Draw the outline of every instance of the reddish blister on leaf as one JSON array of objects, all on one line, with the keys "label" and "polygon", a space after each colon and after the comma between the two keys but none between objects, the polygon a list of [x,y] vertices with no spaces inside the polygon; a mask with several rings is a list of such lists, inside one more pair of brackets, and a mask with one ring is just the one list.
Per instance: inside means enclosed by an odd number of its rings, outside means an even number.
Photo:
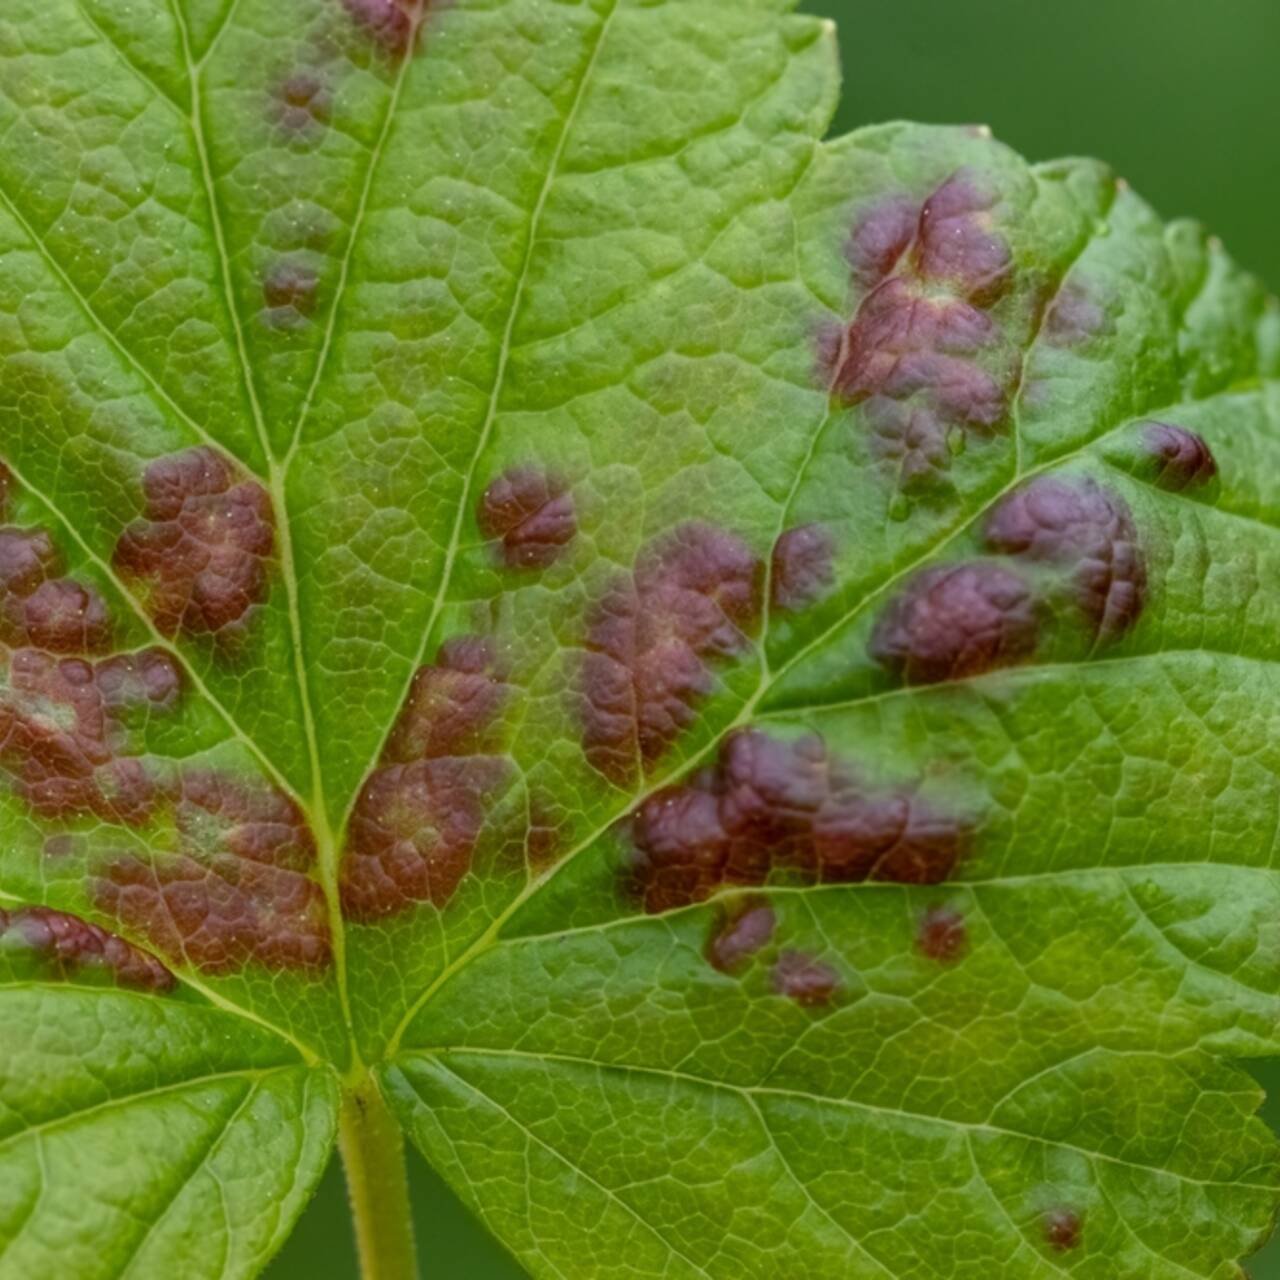
[{"label": "reddish blister on leaf", "polygon": [[209,447],[200,446],[153,461],[143,473],[145,518],[129,525],[120,536],[113,555],[116,568],[135,585],[158,629],[168,636],[230,634],[268,594],[268,565],[274,553],[274,515],[269,494],[259,482],[243,474],[230,459]]},{"label": "reddish blister on leaf", "polygon": [[408,54],[414,41],[417,20],[422,8],[423,0],[341,0],[342,5],[356,26],[387,53],[398,58]]},{"label": "reddish blister on leaf", "polygon": [[488,641],[478,636],[458,636],[442,644],[434,663],[417,671],[408,696],[384,748],[380,761],[361,789],[348,828],[340,885],[343,912],[354,921],[374,921],[422,901],[444,907],[472,867],[476,844],[489,818],[493,797],[509,784],[515,770],[502,750],[501,712],[512,690],[503,679]]},{"label": "reddish blister on leaf", "polygon": [[59,574],[62,561],[48,532],[42,528],[0,528],[0,643],[13,647],[27,645],[61,654],[95,654],[110,646],[112,628],[106,604],[94,588]]},{"label": "reddish blister on leaf", "polygon": [[1147,576],[1145,561],[1129,506],[1118,493],[1086,477],[1065,480],[1046,475],[1020,488],[999,504],[987,519],[984,535],[987,546],[993,551],[1070,569],[1076,601],[1100,637],[1110,638],[1131,628],[1139,618],[1146,600]]},{"label": "reddish blister on leaf", "polygon": [[999,421],[1004,409],[1003,393],[990,375],[966,359],[995,344],[999,336],[995,324],[985,312],[965,300],[931,295],[919,283],[896,277],[883,283],[863,302],[849,332],[845,362],[839,373],[838,390],[849,400],[859,402],[877,393],[900,399],[925,392],[950,421],[988,427]]},{"label": "reddish blister on leaf", "polygon": [[67,654],[91,654],[103,652],[110,647],[112,630],[106,604],[94,589],[68,578],[60,577],[43,582],[11,611],[6,600],[6,640],[11,643],[14,632],[18,643],[25,642],[52,653]]},{"label": "reddish blister on leaf", "polygon": [[40,528],[9,528],[0,529],[0,586],[6,594],[25,598],[46,581],[56,576],[60,566],[60,557],[48,532]]},{"label": "reddish blister on leaf", "polygon": [[1079,1246],[1083,1230],[1083,1221],[1081,1215],[1073,1210],[1059,1207],[1044,1214],[1042,1220],[1042,1228],[1045,1241],[1058,1252],[1069,1252]]},{"label": "reddish blister on leaf", "polygon": [[345,916],[362,922],[374,921],[421,902],[444,907],[472,867],[476,843],[489,815],[490,798],[510,781],[512,766],[507,759],[492,754],[421,760],[378,768],[362,788],[350,824],[342,870],[341,899]]},{"label": "reddish blister on leaf", "polygon": [[135,947],[123,939],[81,918],[44,907],[23,907],[10,910],[0,909],[0,951],[13,945],[31,953],[57,977],[72,978],[96,972],[107,974],[123,986],[159,993],[170,991],[175,984],[175,977],[160,961]]},{"label": "reddish blister on leaf", "polygon": [[803,1007],[819,1008],[831,1005],[841,986],[839,975],[831,966],[803,952],[788,949],[780,955],[772,970],[771,979],[774,992]]},{"label": "reddish blister on leaf", "polygon": [[855,283],[869,291],[890,275],[913,243],[919,230],[920,206],[904,194],[889,198],[875,205],[856,223],[848,244],[847,254]]},{"label": "reddish blister on leaf", "polygon": [[820,600],[834,582],[834,543],[830,534],[819,524],[807,524],[786,531],[779,537],[774,546],[770,579],[770,598],[774,608],[790,611],[800,610]]},{"label": "reddish blister on leaf", "polygon": [[401,711],[384,748],[383,763],[404,764],[417,760],[454,755],[472,755],[494,749],[498,718],[511,690],[499,673],[488,642],[480,637],[460,637],[443,644],[434,664],[421,667],[415,675],[405,705]]},{"label": "reddish blister on leaf", "polygon": [[754,729],[731,734],[723,743],[716,765],[683,784],[661,790],[643,803],[627,823],[633,851],[624,870],[625,885],[647,912],[656,914],[703,901],[724,887],[764,885],[777,873],[808,883],[855,883],[873,879],[916,884],[941,882],[950,874],[968,843],[968,822],[936,810],[911,790],[867,786],[848,765],[831,757],[820,738],[811,736],[794,741],[780,741]]},{"label": "reddish blister on leaf", "polygon": [[964,168],[951,176],[927,198],[921,210],[916,248],[917,267],[923,277],[934,282],[946,282],[974,302],[987,307],[999,299],[1012,284],[1013,264],[1007,241],[993,230],[991,215],[999,200],[976,172]]},{"label": "reddish blister on leaf", "polygon": [[282,125],[295,134],[305,134],[329,123],[332,110],[332,95],[324,78],[317,73],[304,70],[294,73],[281,83],[278,90],[279,117]]},{"label": "reddish blister on leaf", "polygon": [[554,563],[571,543],[577,532],[576,512],[572,494],[563,478],[534,467],[516,467],[508,470],[489,484],[480,500],[477,511],[478,524],[484,538],[498,541],[501,558],[508,567],[519,569],[544,569]]},{"label": "reddish blister on leaf", "polygon": [[960,958],[968,948],[968,931],[964,916],[954,908],[939,906],[929,908],[918,922],[916,934],[916,948],[926,958],[942,963],[950,963]]},{"label": "reddish blister on leaf", "polygon": [[847,251],[855,284],[865,291],[852,322],[841,335],[824,329],[819,336],[819,364],[837,396],[849,404],[865,406],[871,452],[880,461],[896,464],[896,485],[906,493],[936,488],[952,465],[949,435],[958,432],[988,436],[1000,428],[1008,414],[1008,390],[978,359],[1000,343],[1001,331],[991,311],[1013,282],[1012,258],[1005,240],[992,228],[992,212],[998,203],[975,174],[963,170],[939,186],[922,204],[897,194],[869,208],[854,226]]},{"label": "reddish blister on leaf", "polygon": [[275,263],[265,274],[262,287],[265,310],[263,316],[268,324],[276,328],[291,328],[303,323],[313,314],[317,307],[319,280],[315,270],[298,260],[285,258]]},{"label": "reddish blister on leaf", "polygon": [[868,643],[869,654],[881,665],[908,684],[924,684],[967,678],[1026,660],[1035,651],[1038,635],[1038,617],[1032,590],[1019,576],[996,564],[979,561],[940,566],[916,573],[881,613]]},{"label": "reddish blister on leaf", "polygon": [[712,966],[725,974],[733,974],[742,970],[753,956],[772,941],[777,923],[774,911],[768,903],[752,899],[748,899],[718,919],[707,944],[707,957]]},{"label": "reddish blister on leaf", "polygon": [[[0,766],[14,778],[18,791],[41,817],[62,819],[92,816],[128,827],[147,822],[162,797],[163,785],[143,761],[128,754],[120,716],[144,697],[158,710],[170,710],[176,701],[180,680],[171,658],[157,650],[138,655],[119,655],[96,664],[24,647],[7,653],[7,686],[0,695]],[[157,701],[150,692],[164,687],[165,697]],[[141,670],[141,688],[134,688],[134,678]]]},{"label": "reddish blister on leaf", "polygon": [[163,649],[151,648],[135,654],[118,654],[96,664],[96,681],[107,705],[115,710],[144,705],[162,711],[175,709],[184,685],[182,674],[171,655]]},{"label": "reddish blister on leaf", "polygon": [[1091,287],[1076,281],[1070,281],[1061,285],[1047,303],[1042,326],[1044,340],[1051,346],[1067,348],[1081,346],[1110,331],[1112,327],[1109,315]]},{"label": "reddish blister on leaf", "polygon": [[623,785],[660,758],[696,717],[697,702],[715,687],[711,662],[739,655],[750,648],[749,634],[760,619],[763,565],[740,539],[716,527],[688,522],[644,551],[633,574],[609,587],[590,613],[583,665],[581,711],[584,751],[590,764],[610,780]]},{"label": "reddish blister on leaf", "polygon": [[1197,433],[1173,424],[1153,421],[1143,424],[1142,443],[1154,467],[1153,480],[1158,487],[1175,493],[1202,487],[1210,483],[1217,475],[1217,462],[1206,441]]},{"label": "reddish blister on leaf", "polygon": [[300,810],[290,798],[264,782],[235,779],[214,771],[186,770],[165,797],[172,807],[177,849],[115,854],[106,860],[94,879],[93,892],[98,907],[144,938],[174,965],[189,964],[209,974],[224,974],[252,962],[272,970],[321,970],[331,959],[328,913],[323,890],[313,876],[316,855],[314,839]]}]

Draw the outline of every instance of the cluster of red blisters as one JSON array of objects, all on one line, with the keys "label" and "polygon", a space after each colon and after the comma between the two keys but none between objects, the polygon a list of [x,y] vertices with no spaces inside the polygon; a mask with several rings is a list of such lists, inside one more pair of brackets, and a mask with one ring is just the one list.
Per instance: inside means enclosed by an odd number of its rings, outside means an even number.
[{"label": "cluster of red blisters", "polygon": [[661,756],[695,719],[697,701],[715,687],[711,661],[744,653],[760,614],[764,567],[739,538],[706,524],[689,522],[645,550],[632,574],[615,582],[595,605],[589,619],[583,670],[583,744],[588,761],[608,779],[625,785]]},{"label": "cluster of red blisters", "polygon": [[267,597],[269,564],[274,552],[274,514],[269,493],[257,480],[242,473],[230,459],[212,448],[200,446],[153,461],[143,472],[145,518],[130,524],[119,537],[114,554],[114,566],[138,590],[159,630],[168,635],[219,635],[231,632]]},{"label": "cluster of red blisters", "polygon": [[0,652],[7,684],[0,698],[0,765],[12,778],[19,793],[40,816],[93,815],[105,821],[135,824],[147,820],[156,804],[156,787],[140,761],[124,754],[124,718],[132,706],[171,707],[181,680],[171,658],[160,649],[109,657],[112,629],[106,604],[94,588],[63,574],[61,558],[47,530],[36,527],[0,527]]},{"label": "cluster of red blisters", "polygon": [[660,791],[642,804],[628,823],[634,854],[626,873],[630,889],[649,913],[660,913],[705,900],[725,886],[766,885],[777,873],[803,883],[852,883],[875,879],[911,884],[937,883],[949,875],[967,844],[967,823],[937,810],[912,791],[871,786],[830,753],[816,735],[785,742],[753,729],[731,734],[722,746],[717,763],[688,782]]},{"label": "cluster of red blisters", "polygon": [[920,201],[899,195],[878,203],[857,222],[847,250],[855,282],[864,295],[850,326],[824,341],[834,392],[848,403],[862,406],[874,456],[894,464],[900,488],[912,492],[928,486],[951,466],[950,432],[988,436],[1001,428],[1008,414],[1009,389],[981,358],[1000,346],[1001,334],[993,310],[1012,285],[1014,273],[1010,247],[993,227],[998,200],[976,173],[961,170]]},{"label": "cluster of red blisters", "polygon": [[[252,960],[271,967],[319,968],[329,960],[329,933],[322,890],[310,875],[316,852],[303,817],[291,800],[261,781],[240,783],[218,773],[147,758],[132,750],[137,717],[171,712],[178,704],[184,682],[172,655],[157,646],[132,653],[112,652],[112,619],[95,590],[61,574],[60,558],[47,531],[37,528],[0,528],[0,650],[7,678],[0,699],[0,762],[22,799],[43,819],[73,823],[88,818],[131,830],[167,833],[151,854],[109,854],[94,873],[90,888],[97,905],[174,960],[218,973]],[[148,466],[144,479],[149,521],[124,531],[115,558],[149,581],[156,625],[170,631],[215,631],[240,619],[266,589],[255,562],[268,547],[273,519],[263,490],[213,450],[197,449],[164,458]],[[65,936],[91,939],[93,926],[81,923]],[[66,841],[50,840],[49,857],[65,856]]]},{"label": "cluster of red blisters", "polygon": [[0,951],[16,943],[22,950],[35,956],[52,976],[69,979],[102,973],[124,986],[161,993],[173,989],[175,978],[158,960],[134,947],[121,938],[77,917],[42,907],[23,907],[10,910],[0,909]]},{"label": "cluster of red blisters", "polygon": [[[879,616],[868,645],[873,659],[908,683],[923,684],[969,677],[1028,659],[1036,650],[1044,614],[1045,588],[1028,578],[1024,570],[1043,565],[1068,584],[1069,598],[1097,642],[1115,639],[1132,629],[1143,612],[1148,593],[1148,570],[1135,521],[1126,500],[1114,489],[1085,476],[1065,477],[1046,475],[1019,488],[997,505],[983,525],[984,549],[1006,560],[987,559],[934,567],[915,574]],[[1183,428],[1154,422],[1143,429],[1144,465],[1159,486],[1177,491],[1204,485],[1216,475],[1216,462],[1202,438]]]},{"label": "cluster of red blisters", "polygon": [[[500,670],[491,643],[479,636],[460,636],[443,644],[434,663],[419,668],[377,766],[362,785],[348,828],[341,887],[343,912],[354,921],[373,921],[422,901],[441,907],[450,900],[473,865],[477,844],[497,798],[515,774],[502,739],[502,713],[513,689]],[[495,544],[500,562],[515,571],[534,572],[549,568],[566,552],[578,532],[573,497],[564,479],[538,466],[522,465],[505,470],[486,487],[477,504],[476,519],[482,536]],[[559,824],[530,800],[522,854],[530,865],[546,865],[559,839]]]},{"label": "cluster of red blisters", "polygon": [[95,899],[101,908],[146,938],[162,952],[210,973],[224,973],[251,961],[271,969],[323,969],[330,961],[330,944],[327,909],[323,891],[311,874],[316,856],[313,837],[301,811],[286,795],[257,783],[245,784],[213,771],[184,769],[167,793],[176,831],[177,849],[148,857],[123,853],[110,858],[95,882]]}]

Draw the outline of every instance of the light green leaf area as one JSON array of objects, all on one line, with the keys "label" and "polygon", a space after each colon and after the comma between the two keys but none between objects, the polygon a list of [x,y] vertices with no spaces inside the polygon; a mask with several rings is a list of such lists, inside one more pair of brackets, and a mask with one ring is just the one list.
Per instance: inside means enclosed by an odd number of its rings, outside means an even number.
[{"label": "light green leaf area", "polygon": [[833,30],[776,0],[65,0],[5,0],[0,23],[0,980],[0,1277],[247,1277],[265,1266],[316,1186],[342,1105],[376,1082],[414,1142],[535,1277],[1228,1280],[1267,1236],[1280,1192],[1280,1159],[1240,1059],[1280,1054],[1280,677],[1280,312],[1197,226],[1164,222],[1097,162],[1028,165],[977,129],[884,125],[823,142],[838,90]]}]

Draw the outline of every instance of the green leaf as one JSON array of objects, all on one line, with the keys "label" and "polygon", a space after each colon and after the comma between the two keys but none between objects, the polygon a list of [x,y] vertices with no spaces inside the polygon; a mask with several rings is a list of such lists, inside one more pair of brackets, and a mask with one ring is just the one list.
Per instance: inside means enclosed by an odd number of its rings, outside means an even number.
[{"label": "green leaf", "polygon": [[281,1242],[326,1163],[333,1137],[334,1083],[330,1073],[307,1066],[277,1038],[233,1016],[180,998],[162,1001],[123,991],[87,990],[25,982],[4,988],[2,1045],[5,1071],[0,1088],[0,1227],[5,1275],[65,1274],[88,1278],[177,1274],[194,1277],[254,1274]]},{"label": "green leaf", "polygon": [[0,822],[0,1275],[241,1277],[260,1271],[307,1201],[342,1125],[371,1273],[407,1273],[384,1106],[534,1276],[1229,1278],[1267,1235],[1280,1193],[1280,1158],[1239,1059],[1280,1053],[1277,668],[1280,647],[1280,311],[1197,226],[1165,223],[1099,163],[1027,164],[978,130],[886,125],[823,142],[837,92],[833,30],[769,0],[9,0],[0,21]]}]

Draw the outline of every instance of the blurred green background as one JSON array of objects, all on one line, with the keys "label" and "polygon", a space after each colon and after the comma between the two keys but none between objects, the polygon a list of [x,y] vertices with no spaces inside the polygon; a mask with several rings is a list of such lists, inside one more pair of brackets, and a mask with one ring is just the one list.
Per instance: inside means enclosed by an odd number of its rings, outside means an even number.
[{"label": "blurred green background", "polygon": [[[1032,159],[1087,153],[1105,158],[1166,216],[1194,215],[1223,239],[1240,262],[1280,288],[1280,235],[1276,210],[1280,197],[1280,150],[1268,132],[1280,118],[1280,4],[1273,0],[1078,0],[1066,5],[1033,0],[802,0],[803,7],[840,21],[846,85],[838,129],[895,118],[991,125],[996,135]],[[523,1276],[416,1155],[411,1153],[416,1219],[424,1272],[432,1280],[519,1280]],[[356,1269],[340,1171],[335,1164],[294,1236],[268,1272],[270,1280],[354,1280]],[[1280,1240],[1250,1265],[1255,1280],[1280,1280]],[[1280,1066],[1265,1065],[1257,1074],[1279,1096]],[[1273,1124],[1280,1123],[1280,1106],[1273,1100],[1265,1110]]]}]

